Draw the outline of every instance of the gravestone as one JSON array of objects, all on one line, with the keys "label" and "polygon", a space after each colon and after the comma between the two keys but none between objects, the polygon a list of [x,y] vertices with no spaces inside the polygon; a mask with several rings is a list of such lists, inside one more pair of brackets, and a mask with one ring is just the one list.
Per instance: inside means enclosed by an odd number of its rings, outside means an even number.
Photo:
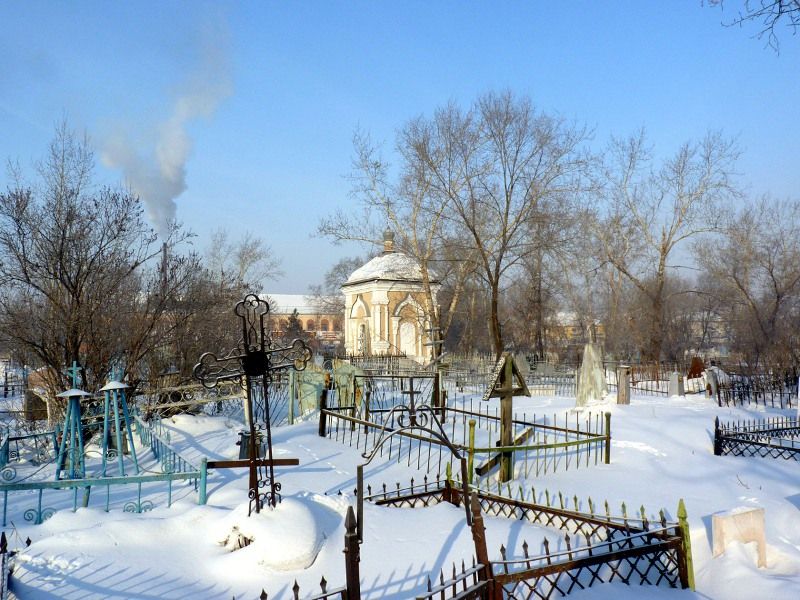
[{"label": "gravestone", "polygon": [[731,542],[735,541],[743,543],[756,542],[758,555],[757,562],[758,567],[767,567],[766,554],[765,526],[764,517],[765,513],[764,508],[740,507],[731,510],[718,513],[712,515],[713,556],[717,557],[724,553],[726,546]]},{"label": "gravestone", "polygon": [[578,375],[578,385],[576,401],[576,406],[581,407],[585,407],[593,400],[598,401],[603,399],[607,392],[607,385],[600,352],[597,346],[592,343],[587,343],[584,348],[583,358]]},{"label": "gravestone", "polygon": [[26,390],[24,394],[23,405],[23,412],[25,420],[32,421],[43,420],[47,418],[47,409],[46,402],[32,390]]},{"label": "gravestone", "polygon": [[617,369],[617,405],[630,405],[631,370],[631,367],[626,365],[619,365]]},{"label": "gravestone", "polygon": [[712,398],[716,398],[718,390],[718,380],[716,371],[712,368],[709,368],[706,372],[707,387],[706,388],[707,395]]},{"label": "gravestone", "polygon": [[683,377],[681,373],[677,372],[673,372],[670,376],[668,392],[668,396],[684,396],[684,392]]},{"label": "gravestone", "polygon": [[705,366],[702,358],[696,356],[692,358],[689,369],[687,375],[687,379],[693,379],[701,377],[705,370]]}]

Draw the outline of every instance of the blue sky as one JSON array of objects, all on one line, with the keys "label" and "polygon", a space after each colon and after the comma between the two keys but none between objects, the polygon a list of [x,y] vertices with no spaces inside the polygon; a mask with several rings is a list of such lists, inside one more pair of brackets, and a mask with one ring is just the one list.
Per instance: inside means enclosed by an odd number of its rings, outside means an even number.
[{"label": "blue sky", "polygon": [[[66,115],[72,127],[89,132],[100,160],[122,139],[126,156],[151,158],[167,123],[182,145],[174,162],[185,169],[185,190],[176,198],[176,217],[196,233],[200,249],[212,229],[249,230],[263,238],[282,260],[285,276],[267,286],[275,293],[305,293],[339,257],[364,252],[358,247],[336,247],[313,235],[320,216],[352,203],[349,180],[353,132],[360,127],[391,149],[395,131],[409,119],[452,100],[468,105],[482,91],[510,89],[529,96],[543,109],[591,126],[599,150],[612,134],[624,136],[644,126],[658,153],[669,154],[684,140],[701,137],[710,127],[737,137],[744,152],[738,167],[749,194],[800,197],[800,38],[783,33],[780,55],[755,38],[756,26],[723,28],[739,2],[727,0],[725,13],[695,0],[663,2],[236,2],[160,2],[4,2],[0,8],[0,159],[17,159],[25,168],[44,152],[56,122]],[[117,159],[98,163],[97,178],[104,182],[119,182],[124,176]],[[0,188],[7,185],[6,173],[0,170]]]}]

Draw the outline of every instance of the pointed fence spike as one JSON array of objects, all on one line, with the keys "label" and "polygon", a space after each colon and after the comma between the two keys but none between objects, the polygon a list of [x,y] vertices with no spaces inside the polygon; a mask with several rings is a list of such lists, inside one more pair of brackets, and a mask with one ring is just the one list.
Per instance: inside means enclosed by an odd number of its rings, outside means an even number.
[{"label": "pointed fence spike", "polygon": [[641,504],[640,511],[641,517],[643,521],[646,519],[646,511],[644,506],[642,505]]},{"label": "pointed fence spike", "polygon": [[299,600],[299,595],[300,587],[297,581],[295,579],[292,589],[294,600]]},{"label": "pointed fence spike", "polygon": [[528,550],[529,547],[527,542],[528,541],[524,540],[523,541],[522,547],[525,558],[527,558],[529,557]]},{"label": "pointed fence spike", "polygon": [[622,514],[625,519],[627,519],[627,513],[626,506],[625,502],[622,502],[621,506]]},{"label": "pointed fence spike", "polygon": [[322,593],[326,593],[327,591],[327,581],[323,575],[320,581],[320,585]]},{"label": "pointed fence spike", "polygon": [[579,506],[579,504],[577,495],[574,495],[573,498],[574,505],[574,509],[577,513]]},{"label": "pointed fence spike", "polygon": [[503,560],[506,560],[506,549],[504,545],[502,543],[500,549],[501,556]]},{"label": "pointed fence spike", "polygon": [[258,598],[261,600],[268,600],[268,595],[264,589],[262,587],[262,591]]},{"label": "pointed fence spike", "polygon": [[589,507],[590,515],[594,516],[594,504],[591,498],[592,497],[588,497],[588,503]]}]

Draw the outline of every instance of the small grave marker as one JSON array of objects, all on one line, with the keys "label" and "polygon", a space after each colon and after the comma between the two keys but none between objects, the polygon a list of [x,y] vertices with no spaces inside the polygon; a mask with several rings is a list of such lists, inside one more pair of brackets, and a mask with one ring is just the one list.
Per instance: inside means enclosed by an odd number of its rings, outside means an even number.
[{"label": "small grave marker", "polygon": [[743,543],[756,542],[758,552],[757,567],[767,567],[766,554],[765,527],[764,516],[765,512],[763,508],[742,507],[718,513],[712,515],[713,557],[723,554],[728,543],[735,541]]}]

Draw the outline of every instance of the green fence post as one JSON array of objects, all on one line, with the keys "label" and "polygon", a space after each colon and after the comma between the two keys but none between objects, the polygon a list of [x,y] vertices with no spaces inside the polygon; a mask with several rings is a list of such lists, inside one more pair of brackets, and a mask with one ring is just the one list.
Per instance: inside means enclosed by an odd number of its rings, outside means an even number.
[{"label": "green fence post", "polygon": [[208,460],[205,456],[201,459],[200,470],[200,474],[199,493],[198,504],[203,505],[207,504],[207,466]]},{"label": "green fence post", "polygon": [[682,585],[689,588],[694,591],[695,585],[690,535],[690,530],[687,517],[687,513],[684,500],[680,498],[677,513],[682,542],[684,558],[685,580],[682,576]]},{"label": "green fence post", "polygon": [[605,464],[610,464],[611,450],[611,412],[605,412],[605,449],[604,460]]},{"label": "green fence post", "polygon": [[469,431],[468,466],[468,482],[471,486],[473,480],[474,470],[474,458],[475,436],[475,429],[476,423],[475,419],[469,419]]}]

